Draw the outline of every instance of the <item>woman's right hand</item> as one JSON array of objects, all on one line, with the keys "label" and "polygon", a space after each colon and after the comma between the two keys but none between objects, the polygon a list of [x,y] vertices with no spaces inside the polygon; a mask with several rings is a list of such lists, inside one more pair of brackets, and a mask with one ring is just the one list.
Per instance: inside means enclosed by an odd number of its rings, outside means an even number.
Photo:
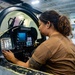
[{"label": "woman's right hand", "polygon": [[15,60],[15,57],[13,53],[9,50],[10,51],[2,50],[2,52],[6,59],[12,62]]}]

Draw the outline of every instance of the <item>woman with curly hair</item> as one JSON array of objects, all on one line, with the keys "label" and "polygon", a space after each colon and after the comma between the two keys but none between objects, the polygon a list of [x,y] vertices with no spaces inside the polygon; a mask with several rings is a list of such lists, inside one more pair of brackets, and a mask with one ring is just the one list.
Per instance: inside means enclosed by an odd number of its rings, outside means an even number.
[{"label": "woman with curly hair", "polygon": [[49,37],[49,38],[39,45],[35,50],[32,56],[26,63],[19,60],[15,58],[14,54],[10,51],[9,52],[4,50],[3,51],[4,56],[9,60],[16,64],[17,64],[21,66],[28,67],[44,71],[50,73],[51,73],[55,75],[75,75],[75,47],[71,40],[67,37],[72,35],[72,29],[69,21],[67,17],[59,14],[55,11],[53,10],[49,10],[51,11],[46,11],[41,14],[39,18],[39,29],[42,34]]}]

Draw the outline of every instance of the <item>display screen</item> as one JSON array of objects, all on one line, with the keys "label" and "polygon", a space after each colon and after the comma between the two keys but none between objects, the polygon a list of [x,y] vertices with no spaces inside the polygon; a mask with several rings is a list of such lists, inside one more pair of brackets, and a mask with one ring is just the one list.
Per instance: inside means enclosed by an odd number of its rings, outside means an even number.
[{"label": "display screen", "polygon": [[21,42],[26,41],[26,33],[18,33],[17,38],[18,36],[18,41]]},{"label": "display screen", "polygon": [[31,37],[27,37],[26,46],[32,46],[32,38]]}]

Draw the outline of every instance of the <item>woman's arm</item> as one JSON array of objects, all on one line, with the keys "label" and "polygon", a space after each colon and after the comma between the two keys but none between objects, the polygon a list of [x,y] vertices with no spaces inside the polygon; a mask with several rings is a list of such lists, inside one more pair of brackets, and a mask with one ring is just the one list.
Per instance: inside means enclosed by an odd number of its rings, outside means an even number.
[{"label": "woman's arm", "polygon": [[18,60],[10,50],[9,51],[3,50],[2,51],[2,52],[7,60],[11,61],[13,63],[23,67],[29,68],[38,69],[39,70],[42,65],[42,64],[38,62],[33,58],[31,57],[26,63],[19,60]]},{"label": "woman's arm", "polygon": [[29,61],[25,62],[27,63],[21,61],[16,58],[15,57],[13,53],[9,50],[10,51],[2,50],[2,52],[7,60],[11,61],[11,62],[20,66],[28,68],[29,66]]}]

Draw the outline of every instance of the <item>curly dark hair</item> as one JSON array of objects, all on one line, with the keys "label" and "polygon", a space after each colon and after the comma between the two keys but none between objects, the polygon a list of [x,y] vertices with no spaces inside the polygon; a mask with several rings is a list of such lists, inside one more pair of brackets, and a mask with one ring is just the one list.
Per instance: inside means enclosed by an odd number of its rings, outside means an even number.
[{"label": "curly dark hair", "polygon": [[53,10],[49,10],[51,11],[46,11],[41,14],[39,18],[41,21],[45,23],[45,24],[49,21],[54,25],[55,29],[63,35],[65,36],[69,36],[72,35],[72,30],[71,25],[69,20],[66,16],[62,16],[55,11]]},{"label": "curly dark hair", "polygon": [[59,19],[58,25],[58,29],[60,33],[61,33],[65,36],[73,35],[72,34],[72,30],[70,22],[66,16],[61,16]]}]

